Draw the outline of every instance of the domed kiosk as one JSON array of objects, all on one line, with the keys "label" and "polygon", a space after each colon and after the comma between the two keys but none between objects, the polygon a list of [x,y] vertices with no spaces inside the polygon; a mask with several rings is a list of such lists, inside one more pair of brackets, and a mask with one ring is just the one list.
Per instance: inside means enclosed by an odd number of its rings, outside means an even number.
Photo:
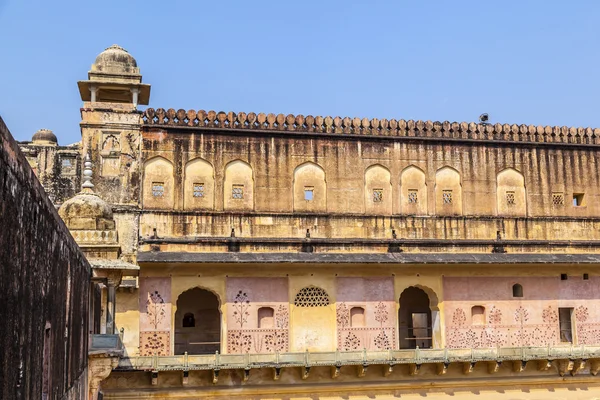
[{"label": "domed kiosk", "polygon": [[58,142],[56,135],[51,130],[47,129],[40,129],[32,136],[32,140],[33,144],[42,145],[47,145],[56,146]]},{"label": "domed kiosk", "polygon": [[138,104],[147,105],[149,101],[150,91],[150,85],[142,83],[142,77],[135,58],[126,50],[120,46],[115,44],[107,48],[97,56],[88,73],[88,81],[78,81],[79,90],[81,97],[84,102],[96,103],[131,103],[135,108]]}]

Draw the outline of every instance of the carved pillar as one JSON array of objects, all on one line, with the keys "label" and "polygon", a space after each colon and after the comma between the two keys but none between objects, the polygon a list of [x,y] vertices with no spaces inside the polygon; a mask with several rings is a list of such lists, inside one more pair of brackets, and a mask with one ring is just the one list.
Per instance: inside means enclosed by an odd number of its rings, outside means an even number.
[{"label": "carved pillar", "polygon": [[114,321],[116,309],[116,283],[110,278],[107,283],[107,294],[106,327],[106,334],[115,334],[115,321]]},{"label": "carved pillar", "polygon": [[97,87],[92,85],[90,87],[90,100],[92,103],[97,101]]},{"label": "carved pillar", "polygon": [[437,348],[435,349],[443,348],[442,337],[442,333],[440,319],[440,310],[431,310],[432,326],[432,348]]}]

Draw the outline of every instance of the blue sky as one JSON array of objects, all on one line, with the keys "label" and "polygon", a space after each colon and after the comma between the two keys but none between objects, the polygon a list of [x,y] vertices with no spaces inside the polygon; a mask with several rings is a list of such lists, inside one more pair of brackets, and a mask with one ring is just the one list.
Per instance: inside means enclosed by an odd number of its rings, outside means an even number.
[{"label": "blue sky", "polygon": [[152,85],[151,107],[339,116],[462,121],[475,121],[482,112],[490,113],[491,122],[600,127],[599,94],[600,1],[349,1],[164,1],[0,0],[0,114],[18,140],[28,140],[39,127],[53,129],[62,145],[79,141],[80,102],[76,82],[85,78],[96,55],[114,42],[124,47],[137,59],[145,82]]}]

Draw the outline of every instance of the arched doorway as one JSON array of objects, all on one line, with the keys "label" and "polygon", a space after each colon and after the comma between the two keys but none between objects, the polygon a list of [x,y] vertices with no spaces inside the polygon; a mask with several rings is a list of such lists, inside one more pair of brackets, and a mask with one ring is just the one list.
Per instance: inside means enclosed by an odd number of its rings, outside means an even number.
[{"label": "arched doorway", "polygon": [[175,316],[175,354],[183,354],[187,351],[190,355],[197,354],[205,354],[214,353],[220,351],[221,329],[221,316],[218,297],[210,291],[198,288],[193,288],[182,293],[177,300],[177,310]]},{"label": "arched doorway", "polygon": [[419,288],[411,286],[403,291],[400,297],[400,306],[398,314],[399,332],[399,345],[400,349],[410,349],[418,347],[421,348],[432,348],[432,316],[429,297],[425,291]]}]

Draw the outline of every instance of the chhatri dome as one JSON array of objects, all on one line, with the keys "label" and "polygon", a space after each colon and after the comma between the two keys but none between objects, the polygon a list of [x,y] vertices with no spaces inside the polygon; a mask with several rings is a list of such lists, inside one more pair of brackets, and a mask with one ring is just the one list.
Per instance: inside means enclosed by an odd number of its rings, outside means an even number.
[{"label": "chhatri dome", "polygon": [[92,175],[91,163],[89,154],[85,157],[83,178],[82,191],[72,198],[64,202],[58,211],[59,214],[67,226],[71,230],[114,230],[115,224],[111,207],[92,190],[94,186],[91,181]]},{"label": "chhatri dome", "polygon": [[142,77],[136,59],[125,49],[115,44],[107,48],[97,56],[88,73],[88,80],[78,82],[81,99],[85,102],[90,102],[84,107],[93,107],[95,103],[120,103],[131,104],[135,109],[138,104],[145,105],[149,104],[150,85],[142,83]]},{"label": "chhatri dome", "polygon": [[94,64],[92,66],[92,71],[117,74],[139,74],[139,68],[137,67],[137,63],[134,57],[128,53],[125,49],[115,44],[106,49],[96,57]]},{"label": "chhatri dome", "polygon": [[57,144],[57,138],[56,136],[51,130],[47,129],[40,129],[33,135],[32,140],[34,142],[48,144]]}]

